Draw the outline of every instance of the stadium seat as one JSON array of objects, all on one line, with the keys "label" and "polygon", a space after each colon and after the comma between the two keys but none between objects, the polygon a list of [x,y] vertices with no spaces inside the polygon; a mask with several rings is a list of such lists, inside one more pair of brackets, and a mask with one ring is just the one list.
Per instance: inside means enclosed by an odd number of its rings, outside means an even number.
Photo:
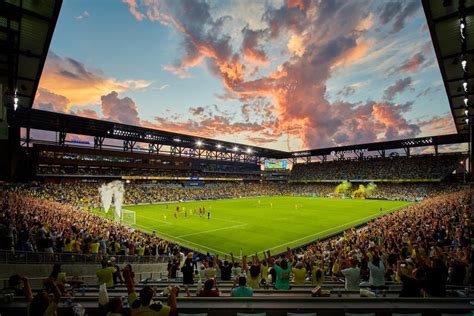
[{"label": "stadium seat", "polygon": [[392,316],[422,316],[422,313],[392,313]]},{"label": "stadium seat", "polygon": [[347,313],[346,311],[345,316],[376,316],[376,314],[374,313]]},{"label": "stadium seat", "polygon": [[237,316],[266,316],[266,313],[237,313]]},{"label": "stadium seat", "polygon": [[317,314],[315,313],[287,313],[287,316],[317,316]]}]

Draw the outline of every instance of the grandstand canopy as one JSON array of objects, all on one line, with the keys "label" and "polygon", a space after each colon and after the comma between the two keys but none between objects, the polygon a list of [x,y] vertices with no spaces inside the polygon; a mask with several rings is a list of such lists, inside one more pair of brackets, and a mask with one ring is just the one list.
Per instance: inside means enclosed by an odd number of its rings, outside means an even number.
[{"label": "grandstand canopy", "polygon": [[31,108],[37,88],[61,6],[63,0],[50,0],[46,1],[30,0],[1,0],[0,5],[0,83],[4,88],[7,104],[13,104],[13,96],[16,89],[19,99],[19,106]]},{"label": "grandstand canopy", "polygon": [[[408,139],[355,145],[289,152],[280,151],[261,147],[249,146],[238,143],[227,142],[206,138],[123,124],[65,114],[25,108],[10,112],[10,121],[21,127],[50,131],[106,138],[157,144],[180,147],[193,148],[199,147],[204,150],[209,150],[225,152],[238,152],[250,154],[254,156],[279,159],[331,155],[337,155],[343,153],[359,153],[400,149],[406,149],[415,147],[434,146],[464,143],[469,141],[468,134],[456,134]],[[250,147],[251,152],[245,152]]]},{"label": "grandstand canopy", "polygon": [[[474,20],[473,16],[474,10],[474,0],[423,0],[423,5],[437,58],[456,128],[459,133],[469,133],[469,127],[465,119],[469,117],[471,124],[474,117],[474,112],[471,105],[474,104]],[[466,97],[468,100],[468,105],[470,109],[467,117],[465,111],[467,107],[464,101]],[[463,69],[463,59],[467,63],[464,71]],[[466,91],[463,85],[463,81],[467,83]],[[464,25],[463,33],[460,28]]]},{"label": "grandstand canopy", "polygon": [[33,109],[27,109],[23,108],[16,111],[9,111],[9,121],[21,127],[50,131],[122,140],[149,143],[179,147],[194,148],[224,152],[241,153],[259,157],[283,158],[287,156],[287,152],[235,143],[171,132],[118,123],[88,118],[65,114]]},{"label": "grandstand canopy", "polygon": [[330,155],[336,155],[350,153],[358,154],[359,153],[390,150],[403,149],[407,149],[417,147],[434,146],[454,144],[464,143],[469,141],[469,137],[468,134],[452,134],[448,135],[414,138],[401,140],[372,143],[353,145],[334,147],[318,149],[299,151],[289,153],[293,158]]}]

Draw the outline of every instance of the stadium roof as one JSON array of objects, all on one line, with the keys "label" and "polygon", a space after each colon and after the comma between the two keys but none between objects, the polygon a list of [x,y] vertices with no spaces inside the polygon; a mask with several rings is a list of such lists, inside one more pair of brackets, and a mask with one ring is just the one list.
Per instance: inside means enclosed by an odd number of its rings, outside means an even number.
[{"label": "stadium roof", "polygon": [[469,141],[469,134],[451,134],[449,135],[433,136],[390,141],[353,145],[334,147],[318,149],[299,151],[289,153],[293,158],[304,157],[342,154],[349,153],[357,153],[381,151],[387,150],[406,149],[417,147],[434,146],[455,144],[464,143]]},{"label": "stadium roof", "polygon": [[6,103],[13,104],[15,89],[19,98],[19,106],[31,108],[36,92],[51,40],[63,0],[50,0],[46,1],[30,0],[1,0],[0,5],[0,83],[5,90]]},{"label": "stadium roof", "polygon": [[404,149],[416,147],[446,145],[469,142],[468,134],[455,134],[438,136],[415,138],[400,140],[325,148],[292,152],[288,152],[253,146],[188,135],[106,121],[34,109],[21,108],[16,111],[9,111],[9,121],[20,126],[35,129],[106,138],[157,144],[180,147],[193,148],[223,152],[234,152],[245,153],[247,149],[251,147],[251,152],[247,152],[253,156],[279,159],[318,156],[352,152],[354,153],[387,150]]},{"label": "stadium roof", "polygon": [[238,143],[229,142],[189,135],[124,124],[60,113],[56,113],[42,110],[21,108],[16,111],[9,111],[9,121],[22,127],[42,130],[62,132],[66,133],[123,140],[189,148],[194,148],[198,147],[203,150],[209,150],[222,152],[250,154],[259,157],[270,157],[275,158],[288,156],[287,152],[260,147],[246,145]]},{"label": "stadium roof", "polygon": [[[427,20],[429,29],[441,72],[455,125],[458,133],[468,133],[469,129],[466,119],[467,118],[472,122],[474,115],[472,108],[474,101],[474,22],[473,14],[474,12],[474,0],[423,0],[423,6]],[[465,98],[467,98],[470,109],[467,117],[465,112],[466,109]],[[462,86],[464,82],[468,83],[466,89]],[[467,64],[463,68],[463,59]],[[465,26],[464,27],[461,34],[461,26]]]}]

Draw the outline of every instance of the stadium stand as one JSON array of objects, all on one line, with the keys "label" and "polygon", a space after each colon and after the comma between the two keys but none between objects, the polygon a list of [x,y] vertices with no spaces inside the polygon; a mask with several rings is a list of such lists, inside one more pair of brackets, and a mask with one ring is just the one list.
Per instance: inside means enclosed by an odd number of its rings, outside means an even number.
[{"label": "stadium stand", "polygon": [[457,154],[448,154],[450,155],[428,156],[415,156],[407,157],[401,156],[388,158],[375,158],[364,160],[340,160],[317,163],[297,164],[292,171],[290,180],[338,180],[336,181],[349,180],[353,181],[362,180],[370,180],[374,181],[403,179],[420,180],[439,180],[443,179],[452,173],[459,165],[464,156]]}]

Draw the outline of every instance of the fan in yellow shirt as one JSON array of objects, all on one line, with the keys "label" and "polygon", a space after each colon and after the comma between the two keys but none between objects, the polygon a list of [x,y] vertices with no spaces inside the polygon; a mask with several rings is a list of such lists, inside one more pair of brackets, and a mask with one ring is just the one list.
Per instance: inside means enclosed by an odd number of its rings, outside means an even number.
[{"label": "fan in yellow shirt", "polygon": [[302,262],[298,262],[294,268],[293,267],[292,271],[294,275],[294,284],[297,285],[304,285],[305,283],[307,272],[307,271]]}]

